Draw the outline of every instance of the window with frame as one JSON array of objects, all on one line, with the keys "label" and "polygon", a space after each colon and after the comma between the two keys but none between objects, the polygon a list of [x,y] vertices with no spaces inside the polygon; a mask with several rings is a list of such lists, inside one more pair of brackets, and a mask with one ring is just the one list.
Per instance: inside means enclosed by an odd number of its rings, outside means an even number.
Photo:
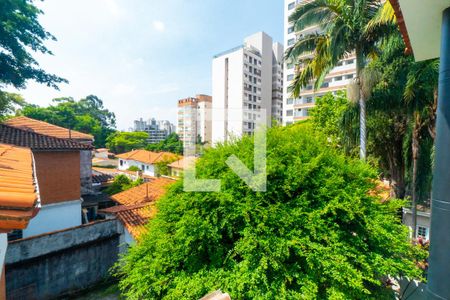
[{"label": "window with frame", "polygon": [[293,110],[287,110],[286,112],[286,116],[291,117],[289,116],[293,116]]},{"label": "window with frame", "polygon": [[289,104],[287,105],[293,104],[293,98],[287,98],[286,103],[287,104]]},{"label": "window with frame", "polygon": [[288,28],[288,34],[289,34],[293,32],[294,32],[294,26],[292,26]]},{"label": "window with frame", "polygon": [[292,81],[294,79],[294,75],[293,74],[289,74],[287,77],[288,82],[289,81]]},{"label": "window with frame", "polygon": [[291,46],[295,43],[295,39],[293,38],[292,38],[290,39],[289,39],[287,43],[289,45],[287,46]]},{"label": "window with frame", "polygon": [[425,239],[428,239],[428,228],[423,226],[417,226],[416,237],[421,237]]},{"label": "window with frame", "polygon": [[291,10],[295,8],[295,1],[288,4],[288,10]]}]

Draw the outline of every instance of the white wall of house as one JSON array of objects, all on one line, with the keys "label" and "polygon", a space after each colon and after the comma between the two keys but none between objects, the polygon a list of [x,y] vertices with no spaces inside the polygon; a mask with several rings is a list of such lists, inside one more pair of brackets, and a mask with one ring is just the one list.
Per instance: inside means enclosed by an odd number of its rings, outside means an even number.
[{"label": "white wall of house", "polygon": [[[5,233],[1,233],[0,236],[0,267],[3,267],[8,243],[7,240],[7,234]],[[3,274],[2,270],[0,270],[0,279]]]},{"label": "white wall of house", "polygon": [[31,219],[27,228],[23,230],[23,238],[68,228],[81,225],[82,224],[81,213],[81,200],[73,200],[64,202],[45,205],[42,206],[38,214],[32,219]]},{"label": "white wall of house", "polygon": [[98,152],[96,150],[94,156],[98,158],[102,158],[107,159],[108,157],[108,151],[102,151]]},{"label": "white wall of house", "polygon": [[119,159],[118,169],[124,171],[122,170],[126,170],[132,166],[135,166],[142,170],[144,175],[153,176],[155,176],[155,166],[152,164],[148,164],[141,162],[133,160],[129,160]]},{"label": "white wall of house", "polygon": [[[430,231],[431,218],[431,214],[428,212],[417,211],[417,226],[416,231],[417,235],[421,235],[422,236],[427,240],[429,239]],[[404,224],[409,227],[410,231],[410,235],[412,236],[412,215],[411,210],[407,208],[403,208],[403,224]]]}]

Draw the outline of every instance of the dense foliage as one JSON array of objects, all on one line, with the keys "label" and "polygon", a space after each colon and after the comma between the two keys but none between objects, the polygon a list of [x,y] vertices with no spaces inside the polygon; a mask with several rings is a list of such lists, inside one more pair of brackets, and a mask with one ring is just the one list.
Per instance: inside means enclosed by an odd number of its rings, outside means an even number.
[{"label": "dense foliage", "polygon": [[106,145],[110,150],[112,152],[118,154],[128,152],[136,149],[140,149],[144,148],[147,144],[148,134],[145,132],[121,132],[117,131],[109,136],[106,141]]},{"label": "dense foliage", "polygon": [[253,165],[253,141],[250,136],[238,141],[207,150],[197,164],[197,178],[221,179],[221,192],[184,192],[182,179],[171,187],[167,195],[157,203],[158,215],[148,224],[149,232],[140,243],[132,247],[118,266],[117,274],[120,278],[120,286],[125,296],[130,299],[197,299],[207,293],[217,289],[227,292],[235,299],[379,299],[389,290],[383,284],[384,276],[418,276],[418,270],[413,261],[414,248],[408,242],[408,230],[401,224],[397,212],[403,203],[395,200],[382,203],[373,193],[377,173],[366,164],[345,156],[327,144],[326,138],[310,129],[307,123],[269,129],[267,144],[267,192],[254,192],[224,163],[233,153],[251,169]]},{"label": "dense foliage", "polygon": [[36,52],[44,54],[52,54],[50,50],[46,48],[44,42],[47,40],[57,40],[41,26],[38,19],[42,11],[32,4],[32,0],[1,0],[0,6],[0,88],[7,85],[11,85],[17,88],[24,88],[27,80],[31,79],[49,86],[56,88],[58,83],[67,81],[55,75],[47,73],[39,67],[38,62],[30,55],[30,50]]},{"label": "dense foliage", "polygon": [[26,103],[22,96],[18,94],[0,91],[0,121],[15,113],[16,109],[25,105]]},{"label": "dense foliage", "polygon": [[103,101],[93,94],[77,101],[70,97],[53,99],[53,105],[46,107],[41,107],[34,105],[26,105],[19,113],[28,117],[75,130],[93,135],[95,139],[94,145],[97,147],[104,147],[108,136],[115,131],[115,115],[103,106]]},{"label": "dense foliage", "polygon": [[133,181],[128,177],[125,175],[120,174],[116,177],[111,185],[105,189],[105,192],[109,195],[113,195],[137,186],[143,183],[143,179],[141,178],[138,179]]},{"label": "dense foliage", "polygon": [[147,150],[151,151],[162,152],[160,151],[171,152],[177,154],[183,154],[183,144],[179,137],[176,133],[171,133],[166,139],[158,143],[154,144],[149,144],[146,148]]}]

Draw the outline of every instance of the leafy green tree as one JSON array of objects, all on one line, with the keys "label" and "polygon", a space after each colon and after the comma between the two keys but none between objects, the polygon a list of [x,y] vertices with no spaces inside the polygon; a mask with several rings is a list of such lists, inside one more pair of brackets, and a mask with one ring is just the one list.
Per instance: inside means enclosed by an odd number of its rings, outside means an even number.
[{"label": "leafy green tree", "polygon": [[131,171],[136,171],[134,172],[138,171],[142,171],[141,170],[139,167],[135,166],[131,166],[126,170]]},{"label": "leafy green tree", "polygon": [[154,144],[149,144],[146,148],[146,150],[159,152],[163,151],[170,152],[177,154],[183,154],[183,144],[179,137],[176,133],[171,133],[166,139],[158,143]]},{"label": "leafy green tree", "polygon": [[70,97],[65,97],[53,99],[53,105],[46,107],[41,107],[34,105],[27,105],[18,113],[28,117],[44,121],[53,124],[93,135],[95,140],[93,144],[97,147],[104,147],[108,136],[115,132],[115,115],[103,106],[103,102],[96,96],[90,95],[77,101]]},{"label": "leafy green tree", "polygon": [[138,244],[132,247],[118,265],[117,274],[120,278],[120,287],[127,299],[196,299],[219,288],[231,295],[232,299],[384,299],[384,294],[392,292],[384,281],[387,275],[417,277],[421,275],[414,261],[416,248],[407,242],[408,230],[401,223],[397,213],[403,202],[395,200],[383,202],[372,192],[376,185],[377,172],[368,165],[356,159],[347,157],[328,144],[327,138],[311,129],[306,123],[269,129],[267,136],[267,192],[253,192],[226,164],[228,157],[234,154],[251,169],[253,168],[253,138],[249,137],[207,150],[196,166],[197,177],[203,179],[221,179],[221,192],[183,192],[183,178],[171,187],[165,197],[157,202],[158,215],[148,224],[149,231]]},{"label": "leafy green tree", "polygon": [[0,120],[4,119],[5,118],[14,113],[15,113],[16,109],[16,108],[24,106],[26,103],[22,96],[18,94],[0,91]]},{"label": "leafy green tree", "polygon": [[139,149],[143,149],[147,144],[148,134],[145,132],[121,132],[117,131],[109,136],[106,140],[106,146],[114,153],[118,154],[128,152],[132,150]]},{"label": "leafy green tree", "polygon": [[110,186],[105,189],[105,192],[109,195],[113,195],[137,186],[143,183],[143,179],[141,178],[138,179],[133,181],[128,177],[125,175],[120,175],[116,176],[113,182]]},{"label": "leafy green tree", "polygon": [[[313,0],[299,6],[289,18],[294,25],[294,30],[298,32],[310,26],[319,26],[320,32],[314,32],[300,37],[295,44],[286,51],[287,62],[295,63],[300,70],[295,77],[291,88],[294,97],[299,97],[301,89],[309,85],[311,81],[315,80],[314,86],[315,90],[321,87],[326,76],[338,63],[342,59],[353,52],[356,57],[356,76],[355,83],[359,101],[360,111],[360,155],[362,159],[366,159],[366,123],[365,92],[363,78],[363,70],[367,63],[368,58],[376,56],[377,52],[377,45],[382,37],[387,36],[395,26],[390,21],[382,22],[378,17],[382,8],[381,0]],[[379,22],[374,22],[375,18]]]},{"label": "leafy green tree", "polygon": [[328,137],[332,139],[334,143],[340,144],[342,139],[342,134],[343,132],[340,125],[338,124],[342,123],[342,119],[344,112],[348,109],[349,103],[344,92],[340,90],[335,97],[332,93],[328,93],[323,96],[316,99],[316,106],[310,110],[311,121],[314,128],[318,129]]},{"label": "leafy green tree", "polygon": [[31,55],[30,50],[39,53],[52,55],[52,52],[43,44],[47,40],[56,40],[56,38],[44,29],[39,22],[38,18],[43,12],[33,5],[32,0],[2,0],[0,3],[0,48],[2,49],[0,53],[0,88],[6,85],[11,85],[17,88],[25,88],[27,80],[35,80],[35,81],[57,89],[59,84],[68,81],[53,74],[49,74],[40,68],[38,63]]}]

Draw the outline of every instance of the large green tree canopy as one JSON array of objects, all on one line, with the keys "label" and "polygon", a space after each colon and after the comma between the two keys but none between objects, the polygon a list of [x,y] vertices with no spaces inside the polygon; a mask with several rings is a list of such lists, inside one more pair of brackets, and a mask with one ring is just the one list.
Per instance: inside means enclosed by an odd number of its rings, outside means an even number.
[{"label": "large green tree canopy", "polygon": [[172,134],[168,135],[166,139],[155,144],[151,144],[147,145],[146,149],[150,151],[155,151],[159,152],[164,151],[170,152],[178,154],[183,154],[183,144],[179,137],[176,133],[170,133]]},{"label": "large green tree canopy", "polygon": [[148,137],[148,133],[144,132],[120,132],[118,131],[108,136],[106,146],[114,153],[118,154],[128,152],[137,149],[142,149],[146,146]]},{"label": "large green tree canopy", "polygon": [[419,276],[413,258],[414,249],[408,241],[408,230],[400,222],[397,212],[403,203],[396,200],[382,202],[373,192],[377,175],[369,165],[345,156],[333,147],[327,146],[327,139],[310,129],[308,123],[270,129],[267,136],[267,192],[254,192],[225,164],[227,158],[233,154],[242,160],[249,168],[253,168],[253,137],[244,137],[238,141],[207,150],[197,164],[197,178],[221,179],[221,192],[184,192],[182,179],[171,188],[166,196],[157,203],[158,215],[148,224],[149,232],[137,245],[132,247],[117,267],[122,292],[130,299],[197,299],[209,292],[218,289],[229,293],[233,299],[381,299],[389,290],[383,283],[384,276]]},{"label": "large green tree canopy", "polygon": [[58,88],[57,84],[68,81],[55,75],[46,72],[40,68],[38,62],[31,56],[30,51],[39,52],[45,54],[53,54],[43,43],[47,40],[57,40],[39,24],[38,17],[43,12],[33,5],[32,0],[2,0],[0,3],[0,87],[7,85],[11,85],[17,88],[24,88],[27,80],[31,79],[37,82],[45,84],[54,88]]},{"label": "large green tree canopy", "polygon": [[114,113],[105,108],[101,99],[94,95],[90,95],[77,101],[70,97],[53,99],[53,104],[47,107],[41,107],[34,105],[26,105],[19,113],[31,118],[44,121],[56,125],[86,133],[92,134],[95,139],[95,146],[100,147],[104,147],[108,136],[115,132],[116,121]]}]

